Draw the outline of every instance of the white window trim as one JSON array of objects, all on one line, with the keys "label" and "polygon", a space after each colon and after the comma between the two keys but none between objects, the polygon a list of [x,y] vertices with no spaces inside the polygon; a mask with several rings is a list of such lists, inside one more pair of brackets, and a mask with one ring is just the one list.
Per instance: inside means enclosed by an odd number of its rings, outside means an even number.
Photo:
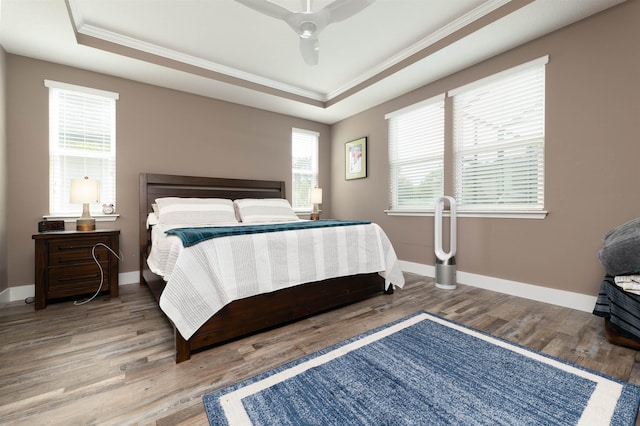
[{"label": "white window trim", "polygon": [[[314,136],[316,139],[316,153],[315,164],[313,165],[314,171],[315,181],[315,185],[318,186],[319,184],[319,143],[320,133],[316,131],[293,127],[291,132],[304,133]],[[313,210],[313,206],[311,205],[307,208],[300,208],[292,207],[294,213],[300,217],[305,218],[309,217]],[[293,182],[291,182],[291,191],[293,192]],[[292,205],[293,203],[293,193],[292,194]],[[292,171],[292,179],[293,177],[293,169]],[[321,213],[321,209],[318,211]]]},{"label": "white window trim", "polygon": [[447,97],[452,97],[467,91],[487,84],[493,81],[502,79],[506,76],[536,66],[549,64],[549,56],[547,55],[502,71],[472,82],[468,84],[452,89],[447,92]]},{"label": "white window trim", "polygon": [[440,102],[445,99],[445,93],[440,94],[427,99],[419,102],[400,109],[386,114],[385,116],[385,120],[399,116],[417,109],[430,105],[434,103]]},{"label": "white window trim", "polygon": [[[446,98],[446,93],[442,93],[432,97],[386,114],[384,119],[388,121],[388,120],[405,115],[414,111],[434,104],[443,102]],[[404,215],[404,212],[413,211],[421,211],[423,210],[408,209],[404,209],[391,206],[390,210],[385,210],[385,212],[392,213],[398,212],[400,214]],[[393,191],[391,187],[393,186],[391,182],[389,182],[389,192],[390,204],[394,204],[391,200]],[[443,124],[446,128],[446,119],[443,115]],[[443,153],[443,161],[444,159],[444,151]],[[390,162],[391,164],[391,159],[389,157]],[[393,180],[393,177],[389,178]]]},{"label": "white window trim", "polygon": [[[515,211],[499,211],[495,210],[487,211],[463,211],[457,210],[456,217],[467,218],[499,218],[522,219],[545,219],[548,214],[548,211],[531,210]],[[430,217],[435,216],[435,212],[432,210],[426,210],[422,211],[416,210],[385,210],[384,212],[389,216],[402,216],[425,217]],[[445,211],[443,216],[448,216],[449,212]]]},{"label": "white window trim", "polygon": [[[549,61],[549,56],[547,55],[542,57],[529,61],[478,80],[451,90],[448,93],[448,97],[453,97],[499,82],[515,74],[518,74],[533,69],[543,68]],[[531,216],[520,212],[544,212],[544,200],[542,200],[542,204],[535,207],[522,206],[515,205],[507,209],[502,210],[499,206],[490,205],[485,207],[481,205],[458,206],[457,210],[460,215],[464,212],[476,215],[475,217],[498,217],[502,218],[511,213],[515,214],[515,217],[529,217]],[[453,168],[453,173],[456,173],[456,159],[454,159]],[[455,149],[456,142],[454,137],[453,144]],[[544,157],[544,146],[541,153]],[[543,131],[543,147],[544,145],[544,129]],[[455,110],[454,112],[454,126],[455,124]],[[544,170],[543,172],[543,181],[544,179]],[[454,185],[456,185],[455,178]]]},{"label": "white window trim", "polygon": [[85,93],[85,94],[94,95],[98,96],[111,98],[117,100],[119,99],[119,93],[113,92],[77,85],[54,81],[45,79],[44,81],[44,85],[49,88],[54,88]]},{"label": "white window trim", "polygon": [[[75,223],[80,216],[80,215],[43,215],[43,219],[52,220],[64,220],[65,223]],[[98,215],[91,212],[91,218],[95,219],[96,222],[112,222],[119,218],[120,214]]]},{"label": "white window trim", "polygon": [[[456,217],[481,218],[502,218],[525,219],[534,219],[536,220],[545,219],[549,212],[546,210],[511,210],[507,211],[493,210],[462,210],[458,209],[456,213]],[[495,80],[503,78],[510,74],[518,72],[531,67],[548,64],[549,60],[549,54],[541,57],[477,80],[465,85],[447,91],[446,97],[451,97],[475,87],[483,85]],[[430,217],[435,216],[434,210],[396,209],[388,209],[383,212],[389,216],[399,216]],[[401,113],[437,100],[442,95],[438,95],[402,109],[386,114],[385,119]],[[443,215],[447,216],[449,212],[445,211]]]},{"label": "white window trim", "polygon": [[[115,101],[119,100],[119,93],[78,85],[51,80],[44,79],[44,86],[50,89],[55,89],[71,91],[112,99]],[[65,213],[60,213],[45,215],[42,217],[49,220],[63,220],[66,222],[73,222],[81,216],[81,211],[78,215]],[[93,211],[91,213],[92,218],[99,222],[108,222],[115,221],[119,216],[119,214],[102,215]]]}]

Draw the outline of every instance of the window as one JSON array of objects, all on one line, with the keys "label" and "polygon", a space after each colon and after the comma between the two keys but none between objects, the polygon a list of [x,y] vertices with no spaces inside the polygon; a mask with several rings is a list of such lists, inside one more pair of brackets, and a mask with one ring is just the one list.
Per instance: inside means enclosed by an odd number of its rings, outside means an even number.
[{"label": "window", "polygon": [[[100,181],[100,199],[102,203],[115,203],[116,199],[115,185],[116,179],[115,111],[118,94],[74,85],[45,80],[45,86],[49,88],[50,139],[49,144],[50,168],[49,193],[51,215],[78,215],[82,207],[70,203],[70,188],[71,180],[86,177]],[[92,211],[100,212],[100,205],[90,205]]]},{"label": "window", "polygon": [[319,133],[295,128],[292,131],[292,206],[295,211],[312,211],[312,206],[310,199],[310,190],[318,185],[318,143]]},{"label": "window", "polygon": [[443,194],[444,144],[444,94],[385,116],[389,121],[390,200],[392,210],[410,210],[433,209],[437,198]]},{"label": "window", "polygon": [[454,172],[455,196],[459,210],[542,210],[544,206],[544,155],[545,60],[535,61],[507,72],[456,90],[449,93],[453,100],[454,134]]},{"label": "window", "polygon": [[[390,193],[390,214],[431,213],[436,199],[447,191],[453,192],[459,214],[490,216],[544,217],[545,69],[549,57],[543,57],[448,92],[447,99],[442,95],[387,115],[389,131]],[[452,129],[452,134],[446,133],[444,129]]]}]

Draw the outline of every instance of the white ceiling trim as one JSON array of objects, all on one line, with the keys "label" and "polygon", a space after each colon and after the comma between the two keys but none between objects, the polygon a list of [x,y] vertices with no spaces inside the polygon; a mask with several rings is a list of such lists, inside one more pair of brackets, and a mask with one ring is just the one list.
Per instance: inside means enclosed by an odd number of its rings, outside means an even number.
[{"label": "white ceiling trim", "polygon": [[326,102],[328,98],[324,94],[299,88],[229,67],[210,61],[160,46],[85,23],[79,10],[74,0],[68,0],[74,27],[78,33],[122,46],[190,65],[260,85],[317,101]]},{"label": "white ceiling trim", "polygon": [[460,17],[448,23],[420,41],[398,53],[351,81],[326,94],[301,88],[246,72],[211,61],[183,53],[86,23],[75,0],[67,0],[73,25],[77,33],[153,55],[221,74],[304,98],[325,103],[369,80],[373,79],[379,74],[440,41],[508,3],[513,0],[489,0]]},{"label": "white ceiling trim", "polygon": [[[424,17],[430,26],[411,32],[419,42],[409,47],[410,42],[398,44],[395,51],[385,56],[367,55],[372,53],[360,47],[348,60],[368,60],[365,71],[356,72],[346,79],[341,79],[353,70],[342,59],[335,64],[345,71],[339,74],[341,78],[329,78],[323,73],[301,74],[300,59],[293,51],[286,54],[276,50],[281,61],[293,66],[265,68],[245,58],[231,55],[234,69],[221,69],[203,59],[226,65],[224,58],[212,58],[173,46],[161,31],[155,39],[138,33],[147,29],[144,19],[156,16],[171,20],[170,9],[155,11],[153,7],[145,14],[146,1],[138,2],[131,20],[119,27],[117,9],[109,9],[109,3],[124,5],[127,0],[0,0],[2,19],[0,23],[0,43],[7,53],[97,72],[194,94],[328,124],[334,123],[490,58],[618,4],[627,0],[476,0],[467,6],[468,13],[447,6],[447,0],[428,0],[443,6],[441,15],[429,16],[414,14],[413,26],[406,28],[395,25],[396,30],[417,29]],[[205,0],[219,2],[222,10],[231,17],[240,12],[230,0]],[[387,8],[369,9],[375,22],[385,23]],[[401,0],[424,12],[426,0]],[[387,42],[400,34],[394,32],[382,35]],[[377,0],[382,4],[392,7],[395,0]],[[100,34],[101,28],[111,30],[119,34]],[[105,8],[103,22],[100,7],[95,7],[100,1]],[[249,74],[234,78],[240,68]],[[123,42],[120,34],[132,36],[131,40]],[[220,54],[238,53],[229,49],[222,49]],[[173,3],[172,7],[179,4],[181,0],[162,0]],[[279,41],[285,40],[282,34],[274,32]],[[142,45],[140,39],[157,44]],[[194,55],[185,59],[180,52]],[[159,46],[171,47],[175,53]],[[411,13],[411,6],[403,13]],[[176,41],[192,40],[187,37]]]},{"label": "white ceiling trim", "polygon": [[489,0],[460,17],[448,23],[413,45],[399,52],[390,58],[354,80],[329,93],[326,100],[330,100],[334,98],[381,73],[387,69],[416,54],[442,40],[446,37],[467,26],[512,1],[513,0]]},{"label": "white ceiling trim", "polygon": [[327,97],[321,93],[306,90],[229,67],[210,61],[153,44],[97,27],[86,24],[78,27],[78,33],[147,53],[193,66],[239,79],[309,99],[323,102],[327,102]]}]

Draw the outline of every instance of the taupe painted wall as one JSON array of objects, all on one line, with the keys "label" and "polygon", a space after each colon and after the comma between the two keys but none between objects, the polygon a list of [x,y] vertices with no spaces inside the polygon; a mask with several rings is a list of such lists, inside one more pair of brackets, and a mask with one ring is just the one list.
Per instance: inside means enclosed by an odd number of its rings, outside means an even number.
[{"label": "taupe painted wall", "polygon": [[8,276],[7,263],[8,259],[7,224],[7,187],[8,183],[7,164],[7,142],[6,109],[6,52],[0,46],[0,292],[8,288]]},{"label": "taupe painted wall", "polygon": [[[138,270],[137,214],[138,172],[148,172],[290,180],[290,127],[305,128],[321,132],[321,184],[325,189],[324,217],[371,219],[380,224],[390,236],[400,259],[433,265],[433,218],[386,216],[388,184],[386,113],[506,68],[545,55],[551,55],[547,70],[546,205],[550,215],[544,220],[459,218],[458,270],[594,295],[604,272],[595,256],[603,234],[609,229],[640,214],[637,160],[640,156],[640,58],[638,47],[640,36],[640,0],[630,1],[582,22],[480,64],[329,127],[325,125],[14,55],[6,55],[7,108],[8,216],[8,282],[10,286],[33,284],[33,242],[31,238],[37,223],[48,210],[48,93],[43,84],[44,78],[120,92],[117,114],[118,210],[121,216],[114,226],[122,230],[121,247],[125,257],[120,272]],[[369,136],[369,177],[361,180],[344,182],[344,143],[362,136]]]},{"label": "taupe painted wall", "polygon": [[[379,223],[388,234],[400,259],[430,265],[434,264],[433,217],[390,217],[383,212],[388,206],[387,125],[384,118],[385,114],[499,71],[545,55],[551,56],[546,75],[546,145],[545,202],[549,215],[545,220],[458,218],[458,270],[462,271],[592,295],[596,294],[604,273],[596,254],[601,245],[601,237],[609,229],[640,215],[639,167],[640,145],[640,0],[631,0],[617,7],[472,67],[334,125],[332,129],[332,212],[337,217],[367,218]],[[369,136],[369,177],[358,181],[344,181],[344,143],[362,136]]]},{"label": "taupe painted wall", "polygon": [[[296,127],[320,132],[321,186],[329,188],[330,127],[326,125],[241,106],[194,95],[9,54],[7,58],[8,107],[8,165],[9,179],[8,200],[9,286],[34,284],[34,246],[31,236],[37,229],[37,223],[48,211],[48,90],[42,82],[46,79],[118,92],[120,96],[117,107],[117,208],[120,218],[114,223],[97,223],[98,228],[114,227],[121,230],[120,246],[124,257],[119,272],[138,271],[138,177],[141,172],[284,180],[291,186],[291,128]],[[330,201],[323,204],[323,211],[330,212]]]}]

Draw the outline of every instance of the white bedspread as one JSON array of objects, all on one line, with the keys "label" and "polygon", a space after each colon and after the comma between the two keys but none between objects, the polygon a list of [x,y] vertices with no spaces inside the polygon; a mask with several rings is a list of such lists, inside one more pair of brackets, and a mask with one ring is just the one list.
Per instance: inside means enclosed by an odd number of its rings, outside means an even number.
[{"label": "white bedspread", "polygon": [[159,237],[161,230],[156,228],[152,241],[157,245],[148,262],[152,271],[164,277],[168,281],[160,300],[160,307],[171,320],[184,338],[188,339],[212,316],[231,301],[270,292],[304,283],[357,274],[377,272],[386,280],[387,285],[404,286],[404,279],[398,264],[395,252],[387,236],[377,224],[308,229],[258,234],[241,235],[211,239],[184,249],[178,237],[172,236]]}]

